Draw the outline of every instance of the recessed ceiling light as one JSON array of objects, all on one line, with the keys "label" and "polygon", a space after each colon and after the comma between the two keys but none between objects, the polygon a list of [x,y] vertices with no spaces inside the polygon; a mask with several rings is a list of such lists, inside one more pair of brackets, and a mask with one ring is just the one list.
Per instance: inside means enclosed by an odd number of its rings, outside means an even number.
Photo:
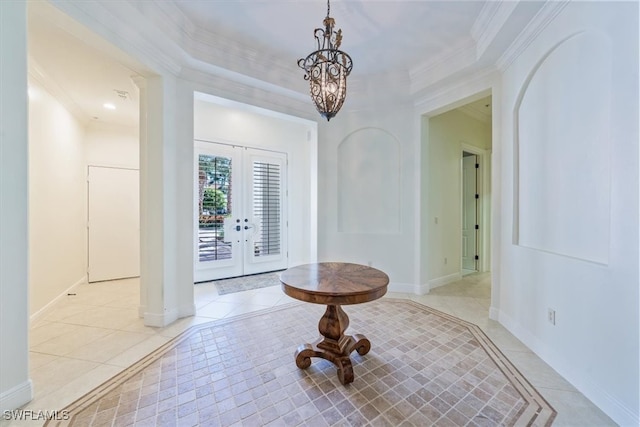
[{"label": "recessed ceiling light", "polygon": [[114,104],[110,103],[106,103],[104,104],[103,105],[103,106],[105,109],[114,110],[116,109],[116,106]]}]

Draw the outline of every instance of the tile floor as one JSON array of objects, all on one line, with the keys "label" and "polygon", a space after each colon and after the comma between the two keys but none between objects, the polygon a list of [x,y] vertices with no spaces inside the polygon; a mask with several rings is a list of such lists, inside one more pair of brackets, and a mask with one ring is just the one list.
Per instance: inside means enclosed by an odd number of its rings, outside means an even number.
[{"label": "tile floor", "polygon": [[[137,315],[139,288],[137,278],[80,286],[76,295],[58,303],[48,313],[33,323],[30,338],[30,366],[35,398],[24,409],[51,411],[61,409],[177,335],[192,325],[246,313],[295,301],[283,294],[279,287],[271,287],[219,296],[213,284],[196,284],[195,293],[197,315],[179,320],[164,328],[145,327]],[[614,422],[498,323],[488,319],[490,284],[490,274],[475,274],[464,277],[461,281],[434,289],[427,295],[388,293],[387,297],[410,299],[478,325],[558,412],[553,426],[614,426]],[[42,422],[11,421],[1,420],[0,426],[42,425]]]},{"label": "tile floor", "polygon": [[[526,425],[548,427],[556,413],[475,325],[413,301],[387,298],[344,308],[350,313],[350,329],[371,339],[371,351],[361,357],[356,351],[351,354],[355,381],[347,386],[340,384],[335,365],[316,357],[306,370],[297,369],[292,352],[307,338],[313,338],[324,306],[296,303],[198,325],[149,355],[68,408],[74,417],[70,424],[74,427],[132,426],[139,427],[164,426],[303,427],[359,426],[364,427],[422,426],[449,427],[461,425],[472,427]],[[67,423],[54,423],[48,427],[68,427]]]}]

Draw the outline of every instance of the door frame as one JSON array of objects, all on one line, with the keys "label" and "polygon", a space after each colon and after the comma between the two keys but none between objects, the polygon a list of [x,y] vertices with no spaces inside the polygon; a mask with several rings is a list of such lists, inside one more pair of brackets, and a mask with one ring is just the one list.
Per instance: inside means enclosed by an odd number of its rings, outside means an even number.
[{"label": "door frame", "polygon": [[[251,263],[249,249],[244,243],[233,243],[233,252],[239,255],[240,261],[223,262],[219,267],[202,268],[200,263],[198,246],[199,232],[198,210],[199,190],[198,174],[199,168],[199,156],[213,147],[218,147],[221,153],[227,152],[240,167],[236,166],[241,176],[248,177],[246,168],[249,167],[246,161],[250,156],[263,155],[268,157],[270,152],[276,157],[282,157],[281,187],[282,191],[281,222],[281,246],[284,269],[289,266],[288,245],[289,247],[288,218],[289,209],[288,202],[288,152],[249,146],[233,143],[194,139],[194,171],[193,214],[195,218],[193,232],[193,257],[194,282],[198,283],[245,275],[258,274],[256,270],[247,271],[246,264]],[[235,186],[240,194],[239,197],[234,197],[234,204],[239,205],[244,209],[250,208],[247,194],[253,186],[241,177]],[[229,272],[223,273],[223,277],[216,277],[203,279],[204,271],[217,268],[226,268]],[[265,270],[264,272],[279,270],[275,268]],[[240,241],[246,238],[243,231]],[[236,263],[240,262],[239,269]],[[266,261],[260,260],[259,264]]]},{"label": "door frame", "polygon": [[[473,199],[473,225],[469,233],[473,233],[473,246],[472,253],[468,256],[478,256],[478,259],[473,259],[473,272],[480,272],[480,248],[481,244],[480,237],[480,228],[475,226],[479,226],[482,220],[480,192],[481,183],[479,155],[464,149],[462,150],[461,165],[461,219],[461,273],[463,277],[468,270],[465,265],[465,253],[469,248],[465,241],[465,227],[469,225],[467,217],[469,206],[466,205],[469,196],[468,191],[472,190],[473,194],[479,197]],[[464,177],[468,159],[473,160],[473,168],[471,172],[476,176],[473,177],[474,189],[467,188],[468,179]],[[469,265],[468,258],[467,260],[467,266]]]},{"label": "door frame", "polygon": [[483,272],[490,271],[490,209],[491,199],[487,200],[486,194],[491,194],[490,189],[490,161],[491,151],[479,148],[462,141],[460,144],[460,187],[459,191],[460,203],[460,261],[460,272],[462,272],[462,259],[463,247],[462,243],[463,193],[463,166],[462,159],[465,151],[466,152],[476,155],[480,170],[477,179],[476,185],[479,196],[478,213],[478,220],[479,230],[477,234],[477,244],[479,260],[477,266],[478,272]]}]

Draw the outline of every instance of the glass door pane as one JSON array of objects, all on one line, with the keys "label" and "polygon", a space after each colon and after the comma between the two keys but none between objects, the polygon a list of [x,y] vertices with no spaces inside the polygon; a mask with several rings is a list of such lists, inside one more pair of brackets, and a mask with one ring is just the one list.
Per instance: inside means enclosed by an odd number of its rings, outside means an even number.
[{"label": "glass door pane", "polygon": [[198,236],[199,240],[198,253],[199,261],[203,262],[230,259],[232,254],[232,248],[230,239],[225,239],[225,219],[231,216],[233,206],[231,201],[232,187],[231,181],[232,161],[231,157],[199,154],[199,213]]}]

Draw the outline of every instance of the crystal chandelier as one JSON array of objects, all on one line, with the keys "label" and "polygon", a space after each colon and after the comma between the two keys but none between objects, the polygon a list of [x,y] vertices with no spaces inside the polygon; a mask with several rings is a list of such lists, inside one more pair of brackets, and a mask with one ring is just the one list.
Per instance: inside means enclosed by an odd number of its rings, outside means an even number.
[{"label": "crystal chandelier", "polygon": [[327,15],[323,21],[324,29],[316,28],[313,33],[317,43],[317,49],[306,57],[298,60],[298,66],[306,71],[304,78],[310,82],[310,95],[319,113],[328,120],[335,116],[343,105],[346,95],[346,79],[352,69],[353,64],[350,56],[339,49],[342,39],[342,33],[340,29],[334,31],[335,21],[330,16],[330,4],[327,0]]}]

